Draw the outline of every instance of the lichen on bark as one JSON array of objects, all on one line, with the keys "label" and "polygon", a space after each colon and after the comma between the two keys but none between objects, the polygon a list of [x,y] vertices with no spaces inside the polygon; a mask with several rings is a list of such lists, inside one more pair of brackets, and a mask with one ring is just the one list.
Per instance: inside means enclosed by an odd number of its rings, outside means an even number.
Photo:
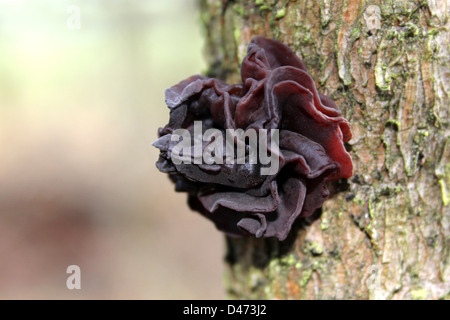
[{"label": "lichen on bark", "polygon": [[449,121],[450,63],[448,1],[374,0],[315,1],[311,0],[260,0],[250,1],[200,0],[201,18],[205,32],[205,53],[209,67],[208,74],[233,83],[239,82],[239,65],[253,36],[261,35],[279,40],[290,46],[305,62],[320,92],[332,97],[350,122],[354,137],[347,146],[351,151],[355,168],[353,177],[336,185],[336,195],[327,201],[315,218],[301,222],[284,243],[271,239],[228,239],[226,285],[231,298],[293,299],[447,299],[450,294],[450,136]]}]

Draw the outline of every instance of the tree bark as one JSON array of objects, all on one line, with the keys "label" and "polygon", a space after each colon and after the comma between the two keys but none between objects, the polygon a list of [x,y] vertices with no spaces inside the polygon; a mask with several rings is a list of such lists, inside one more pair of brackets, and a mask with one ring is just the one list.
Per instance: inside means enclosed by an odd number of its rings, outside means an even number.
[{"label": "tree bark", "polygon": [[201,17],[205,30],[209,75],[235,83],[240,82],[239,67],[252,36],[261,35],[279,40],[288,45],[304,60],[320,92],[333,98],[351,124],[353,138],[348,145],[354,164],[353,177],[334,186],[337,192],[334,197],[326,201],[316,217],[301,222],[286,241],[280,242],[273,239],[227,239],[227,290],[231,298],[264,299],[450,299],[450,168],[449,89],[450,85],[449,14],[450,4],[448,0],[375,0],[371,1],[355,0],[332,1],[328,0],[260,0],[250,1],[200,0]]}]

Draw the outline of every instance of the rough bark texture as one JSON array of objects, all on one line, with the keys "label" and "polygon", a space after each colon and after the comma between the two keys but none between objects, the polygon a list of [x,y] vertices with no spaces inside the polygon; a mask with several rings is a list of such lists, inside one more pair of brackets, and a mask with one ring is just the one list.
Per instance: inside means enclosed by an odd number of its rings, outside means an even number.
[{"label": "rough bark texture", "polygon": [[355,168],[353,177],[334,186],[338,194],[326,201],[317,218],[302,222],[286,241],[255,239],[228,239],[227,270],[227,288],[231,298],[290,299],[444,299],[450,297],[450,204],[449,55],[449,2],[445,0],[384,0],[380,1],[346,0],[341,1],[321,0],[278,1],[274,0],[237,1],[201,0],[201,16],[206,32],[206,50],[210,74],[233,83],[239,82],[239,64],[246,53],[247,44],[255,34],[277,39],[289,45],[306,63],[319,91],[333,98],[350,122],[354,137],[349,144]]}]

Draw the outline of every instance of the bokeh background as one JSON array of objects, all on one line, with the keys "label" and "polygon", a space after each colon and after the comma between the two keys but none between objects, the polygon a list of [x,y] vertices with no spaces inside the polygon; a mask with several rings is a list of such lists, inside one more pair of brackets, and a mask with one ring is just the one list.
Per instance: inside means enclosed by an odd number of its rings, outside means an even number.
[{"label": "bokeh background", "polygon": [[[175,193],[169,179],[154,167],[159,152],[150,145],[156,138],[157,128],[168,121],[168,110],[164,103],[164,89],[191,75],[204,71],[202,32],[196,0],[0,0],[0,299],[220,299],[225,297],[222,278],[223,274],[224,239],[211,223],[188,209],[185,195]],[[68,290],[66,286],[66,268],[73,263],[81,267],[81,290]],[[80,9],[80,25],[77,29],[75,12],[71,6]]]}]

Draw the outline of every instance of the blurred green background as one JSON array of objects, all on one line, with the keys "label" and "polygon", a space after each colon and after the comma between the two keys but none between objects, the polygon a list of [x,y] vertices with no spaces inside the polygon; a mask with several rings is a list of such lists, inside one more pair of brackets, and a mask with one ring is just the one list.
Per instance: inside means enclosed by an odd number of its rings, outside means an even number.
[{"label": "blurred green background", "polygon": [[[168,121],[168,110],[164,103],[164,90],[191,75],[204,71],[202,32],[195,0],[8,0],[0,0],[0,299],[219,299],[225,297],[222,283],[224,244],[223,237],[211,223],[188,209],[185,194],[177,194],[167,177],[154,167],[159,152],[150,145],[156,138],[157,129]],[[66,286],[66,267],[73,264],[81,267],[81,290],[68,290]],[[79,29],[73,22],[77,22],[72,5],[80,11]]]}]

